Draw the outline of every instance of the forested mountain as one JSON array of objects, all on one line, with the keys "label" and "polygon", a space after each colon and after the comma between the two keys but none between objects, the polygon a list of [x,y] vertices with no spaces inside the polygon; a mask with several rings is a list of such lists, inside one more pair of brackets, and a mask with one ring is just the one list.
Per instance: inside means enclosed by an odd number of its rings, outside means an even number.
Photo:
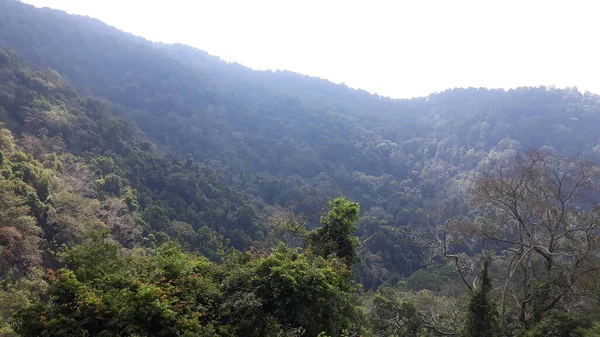
[{"label": "forested mountain", "polygon": [[[489,331],[483,335],[545,336],[552,329],[559,336],[593,336],[591,325],[598,318],[597,287],[592,284],[597,262],[595,162],[600,161],[600,96],[575,90],[538,87],[503,90],[478,88],[454,89],[420,98],[396,100],[288,71],[255,71],[188,46],[154,43],[120,31],[97,20],[48,9],[40,9],[12,0],[0,0],[0,166],[0,230],[2,294],[8,304],[0,309],[3,320],[18,312],[13,329],[23,336],[179,336],[271,336],[362,335],[401,336],[459,334],[475,337],[474,331]],[[152,302],[156,305],[143,314],[126,308]],[[0,333],[11,337],[14,332],[6,325]],[[119,292],[128,292],[125,302],[118,302]],[[96,253],[96,266],[85,264]],[[359,210],[341,194],[361,204]],[[55,271],[43,278],[43,267]],[[50,321],[32,324],[40,316]],[[296,304],[285,298],[299,296]]]}]

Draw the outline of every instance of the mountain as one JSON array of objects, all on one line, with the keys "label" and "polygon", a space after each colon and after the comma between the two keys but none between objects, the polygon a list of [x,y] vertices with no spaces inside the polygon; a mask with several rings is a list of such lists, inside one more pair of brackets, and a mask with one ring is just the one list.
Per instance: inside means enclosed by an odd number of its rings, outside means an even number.
[{"label": "mountain", "polygon": [[[27,139],[34,159],[40,160],[45,155],[52,152],[69,153],[82,159],[91,165],[89,174],[110,182],[107,193],[120,197],[127,193],[127,187],[135,188],[136,194],[131,202],[142,209],[142,215],[152,228],[169,232],[168,219],[191,222],[198,226],[204,225],[231,233],[243,222],[235,216],[248,211],[245,233],[255,233],[254,215],[246,198],[226,185],[216,172],[185,161],[175,156],[160,152],[157,146],[148,141],[143,134],[134,124],[116,116],[118,110],[105,101],[80,96],[70,88],[55,70],[40,70],[27,65],[17,54],[2,50],[0,98],[0,109],[3,123],[20,139]],[[247,242],[245,234],[238,238],[237,244],[243,247]],[[227,207],[226,213],[221,207]]]},{"label": "mountain", "polygon": [[[576,89],[524,88],[512,90],[456,89],[414,100],[394,100],[291,72],[253,71],[237,64],[227,63],[202,51],[182,45],[155,44],[108,26],[97,20],[48,9],[39,9],[14,1],[2,0],[0,8],[5,15],[1,20],[0,44],[16,51],[37,64],[55,69],[80,92],[108,100],[118,109],[117,115],[135,123],[149,138],[172,153],[191,154],[198,161],[216,170],[240,191],[261,198],[264,203],[302,212],[310,212],[333,196],[342,194],[360,202],[368,219],[377,219],[376,224],[361,226],[360,234],[367,237],[381,231],[380,223],[390,231],[424,224],[426,205],[433,205],[457,191],[469,172],[498,153],[514,149],[525,151],[547,146],[568,155],[581,154],[598,159],[595,149],[599,140],[593,126],[597,125],[598,97],[589,93],[581,94]],[[419,267],[411,262],[415,250],[381,252],[386,269],[408,274]],[[390,247],[378,235],[369,250]]]},{"label": "mountain", "polygon": [[[0,235],[0,243],[19,236],[29,238],[20,254],[0,270],[7,279],[12,267],[21,264],[18,280],[39,267],[57,268],[66,265],[59,248],[79,249],[96,230],[108,231],[108,238],[127,250],[153,250],[175,239],[188,251],[196,251],[216,263],[228,260],[221,255],[230,246],[262,258],[281,240],[292,247],[317,248],[309,233],[324,233],[322,206],[340,194],[358,202],[362,210],[354,233],[362,262],[354,265],[357,281],[365,288],[380,291],[366,300],[381,323],[388,318],[378,309],[401,304],[387,302],[390,296],[406,296],[416,304],[426,300],[397,291],[402,284],[410,290],[436,290],[449,297],[436,299],[441,306],[457,299],[460,268],[430,266],[448,256],[436,254],[426,236],[437,237],[437,223],[452,209],[452,218],[462,223],[502,219],[473,199],[473,182],[498,163],[534,150],[563,158],[600,162],[600,96],[573,88],[533,87],[513,89],[457,88],[420,98],[399,100],[379,96],[324,80],[287,71],[256,71],[185,45],[156,43],[125,33],[94,19],[45,8],[40,9],[12,0],[0,0],[0,113],[6,158],[7,199],[15,201],[0,208],[12,209],[27,201],[27,209],[18,210],[35,224]],[[456,256],[477,257],[489,243],[489,237],[477,242],[456,242]],[[259,265],[292,258],[289,252],[248,267],[247,273],[259,273]],[[222,281],[219,268],[235,268],[225,263],[211,268],[211,288]],[[205,324],[218,326],[230,318],[226,313]],[[100,292],[97,281],[90,280],[90,293]],[[276,326],[290,312],[282,311],[273,321]],[[145,273],[138,269],[130,273],[143,282]],[[511,251],[497,251],[499,261]],[[421,330],[424,318],[413,318]],[[225,310],[220,303],[209,311]],[[387,331],[387,324],[376,329]]]}]

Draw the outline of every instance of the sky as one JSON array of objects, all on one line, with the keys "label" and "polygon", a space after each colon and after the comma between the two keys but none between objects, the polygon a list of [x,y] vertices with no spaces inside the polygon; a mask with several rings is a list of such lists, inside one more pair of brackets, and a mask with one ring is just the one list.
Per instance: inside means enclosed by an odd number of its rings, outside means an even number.
[{"label": "sky", "polygon": [[577,0],[562,1],[544,0],[412,0],[363,0],[251,0],[24,0],[39,7],[49,7],[96,18],[120,29],[155,41],[186,44],[204,50],[225,60],[240,63],[255,69],[283,69],[319,77],[386,96],[401,98],[423,96],[450,88],[462,87],[512,88],[522,86],[554,85],[558,87],[576,87],[581,91],[600,93],[600,47],[598,43],[600,2]]}]

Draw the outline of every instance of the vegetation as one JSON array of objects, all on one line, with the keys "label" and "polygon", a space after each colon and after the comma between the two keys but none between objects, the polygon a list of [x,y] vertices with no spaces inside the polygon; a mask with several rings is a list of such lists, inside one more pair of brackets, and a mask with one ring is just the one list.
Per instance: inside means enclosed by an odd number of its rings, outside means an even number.
[{"label": "vegetation", "polygon": [[360,313],[356,310],[345,266],[334,261],[311,256],[283,246],[266,258],[235,252],[228,253],[225,264],[217,265],[205,258],[184,253],[180,246],[170,243],[162,245],[151,255],[123,252],[117,244],[105,242],[103,237],[96,236],[83,245],[66,251],[61,256],[67,268],[48,274],[49,287],[46,298],[18,312],[13,321],[14,331],[23,336],[272,336],[297,333],[316,335],[326,330],[330,336],[339,336],[341,332],[360,321]]},{"label": "vegetation", "polygon": [[468,337],[475,337],[480,336],[493,337],[498,335],[497,326],[497,317],[496,309],[490,298],[490,293],[492,289],[492,285],[489,273],[489,261],[485,259],[481,277],[481,286],[476,290],[471,299],[468,306],[467,317],[465,326],[463,336]]},{"label": "vegetation", "polygon": [[516,336],[597,336],[600,324],[598,205],[600,97],[571,88],[455,89],[412,100],[393,100],[290,72],[254,71],[187,46],[157,44],[123,33],[96,20],[47,9],[37,9],[13,0],[0,0],[0,193],[0,336]]}]

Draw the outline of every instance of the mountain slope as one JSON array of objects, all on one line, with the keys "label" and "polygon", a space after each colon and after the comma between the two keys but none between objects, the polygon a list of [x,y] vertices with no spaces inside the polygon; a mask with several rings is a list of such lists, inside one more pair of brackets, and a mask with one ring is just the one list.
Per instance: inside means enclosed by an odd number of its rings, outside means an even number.
[{"label": "mountain slope", "polygon": [[[113,113],[138,126],[147,137],[166,149],[183,157],[190,153],[199,162],[218,171],[235,189],[256,197],[258,203],[309,213],[331,197],[342,194],[360,202],[364,211],[359,233],[365,240],[365,275],[377,275],[363,282],[372,287],[394,273],[409,274],[420,267],[420,250],[405,233],[407,229],[426,225],[428,215],[443,201],[464,195],[468,177],[491,160],[513,152],[549,147],[560,153],[598,160],[600,139],[595,129],[600,122],[600,100],[598,96],[571,89],[539,88],[521,88],[513,90],[456,89],[411,100],[393,100],[307,76],[288,72],[253,71],[237,64],[230,64],[188,46],[155,44],[119,31],[96,20],[47,9],[39,9],[11,0],[0,0],[0,45],[13,49],[37,64],[54,68],[79,91],[109,100],[113,105]],[[212,227],[221,226],[223,232],[236,230],[236,245],[241,248],[247,236],[258,238],[255,216],[249,211],[228,215],[225,206],[217,215],[209,216]],[[207,220],[187,215],[188,200],[183,194],[174,199],[161,182],[156,189],[170,209],[169,216],[191,223],[193,228],[198,228]],[[187,181],[173,176],[173,182],[183,188]],[[207,193],[208,185],[200,184],[197,193]],[[318,217],[309,217],[309,225],[316,225]],[[204,203],[197,202],[195,207],[204,209]],[[218,200],[238,199],[229,195]]]},{"label": "mountain slope", "polygon": [[[598,275],[600,270],[599,209],[600,145],[600,96],[570,88],[536,87],[510,90],[454,89],[412,100],[394,100],[288,71],[254,71],[187,46],[156,44],[120,31],[95,20],[7,0],[0,0],[0,336],[308,336],[469,335],[538,336],[563,335],[594,336],[600,321]],[[338,197],[341,193],[361,203]]]},{"label": "mountain slope", "polygon": [[194,232],[203,226],[207,226],[231,239],[235,246],[242,248],[248,245],[250,237],[262,237],[253,208],[244,196],[225,184],[220,176],[208,168],[202,169],[191,161],[185,162],[176,156],[160,153],[135,125],[117,116],[120,110],[112,107],[108,102],[80,96],[70,88],[56,71],[48,69],[38,69],[27,64],[16,54],[0,49],[0,119],[36,159],[41,159],[49,153],[72,154],[82,159],[90,166],[87,179],[101,185],[102,192],[128,201],[130,208],[139,209],[145,222],[145,235],[162,232],[177,236],[185,236],[178,231],[188,231],[185,241],[193,245],[198,238]]}]

